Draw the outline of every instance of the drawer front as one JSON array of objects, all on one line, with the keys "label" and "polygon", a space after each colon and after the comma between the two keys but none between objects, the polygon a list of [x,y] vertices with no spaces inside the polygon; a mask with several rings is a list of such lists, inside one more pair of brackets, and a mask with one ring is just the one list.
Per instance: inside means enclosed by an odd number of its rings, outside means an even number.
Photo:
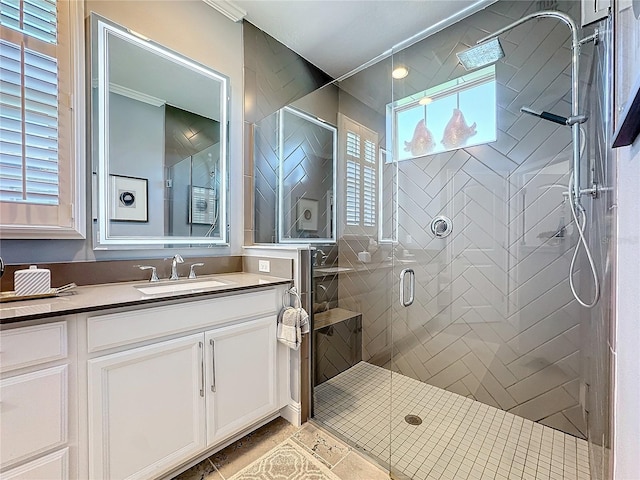
[{"label": "drawer front", "polygon": [[65,449],[55,452],[11,470],[5,472],[1,475],[3,480],[69,480],[69,452],[67,447]]},{"label": "drawer front", "polygon": [[65,321],[29,327],[17,328],[0,332],[0,371],[5,372],[64,358],[67,356],[67,329]]},{"label": "drawer front", "polygon": [[187,301],[183,303],[91,317],[87,320],[88,351],[92,353],[111,348],[201,328],[205,328],[238,320],[272,314],[277,310],[278,300],[275,288],[258,292],[234,295],[205,300]]},{"label": "drawer front", "polygon": [[31,373],[3,379],[0,383],[0,417],[2,424],[0,435],[0,458],[3,466],[7,465],[66,443],[68,419],[67,410],[67,366],[63,365]]}]

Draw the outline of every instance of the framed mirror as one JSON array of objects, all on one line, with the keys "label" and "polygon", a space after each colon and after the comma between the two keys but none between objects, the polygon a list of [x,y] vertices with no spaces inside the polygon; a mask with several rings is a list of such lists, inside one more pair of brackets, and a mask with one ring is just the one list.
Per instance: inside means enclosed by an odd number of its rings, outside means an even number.
[{"label": "framed mirror", "polygon": [[336,221],[334,207],[334,192],[336,183],[337,131],[335,127],[318,118],[291,107],[285,107],[278,112],[278,160],[278,242],[283,243],[335,243]]},{"label": "framed mirror", "polygon": [[154,246],[228,245],[227,209],[228,173],[228,122],[229,78],[119,25],[91,13],[91,78],[94,245],[96,249]]}]

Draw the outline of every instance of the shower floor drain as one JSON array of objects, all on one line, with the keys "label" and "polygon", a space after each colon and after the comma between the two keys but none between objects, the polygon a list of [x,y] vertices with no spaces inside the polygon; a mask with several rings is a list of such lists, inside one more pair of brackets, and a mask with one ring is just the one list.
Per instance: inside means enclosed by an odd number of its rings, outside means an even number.
[{"label": "shower floor drain", "polygon": [[408,424],[413,425],[419,425],[422,423],[422,419],[419,416],[415,415],[407,415],[406,417],[405,415],[405,420]]}]

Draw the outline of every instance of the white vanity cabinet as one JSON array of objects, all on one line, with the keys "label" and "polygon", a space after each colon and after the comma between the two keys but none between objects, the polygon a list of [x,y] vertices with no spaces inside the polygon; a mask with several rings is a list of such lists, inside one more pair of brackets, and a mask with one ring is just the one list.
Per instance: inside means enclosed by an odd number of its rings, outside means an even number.
[{"label": "white vanity cabinet", "polygon": [[204,393],[202,385],[203,351],[203,334],[197,334],[100,357],[88,362],[89,419],[90,443],[90,478],[101,479],[153,478],[155,474],[202,450],[205,446],[204,403]]},{"label": "white vanity cabinet", "polygon": [[260,291],[91,317],[87,319],[88,352],[87,373],[89,465],[89,479],[146,479],[159,477],[210,450],[269,416],[275,416],[288,401],[284,396],[281,382],[288,382],[286,372],[288,360],[276,340],[277,311],[282,290],[273,288]]},{"label": "white vanity cabinet", "polygon": [[205,344],[207,348],[206,363],[210,366],[209,387],[206,393],[207,413],[207,445],[211,446],[273,411],[277,408],[276,367],[276,322],[274,316],[208,331],[205,335]]},{"label": "white vanity cabinet", "polygon": [[72,397],[70,381],[74,366],[68,357],[68,322],[62,318],[51,323],[21,327],[10,327],[0,332],[0,425],[0,477],[8,479],[34,479],[61,480],[70,478],[70,444],[75,435],[70,430],[70,401]]}]

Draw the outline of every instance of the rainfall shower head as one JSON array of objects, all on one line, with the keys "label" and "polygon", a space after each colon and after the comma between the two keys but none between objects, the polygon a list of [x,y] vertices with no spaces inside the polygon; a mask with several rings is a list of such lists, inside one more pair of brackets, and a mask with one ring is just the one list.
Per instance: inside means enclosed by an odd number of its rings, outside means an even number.
[{"label": "rainfall shower head", "polygon": [[494,63],[505,56],[503,49],[498,38],[495,38],[488,41],[481,43],[462,52],[456,54],[458,58],[466,70],[471,70],[486,66]]}]

